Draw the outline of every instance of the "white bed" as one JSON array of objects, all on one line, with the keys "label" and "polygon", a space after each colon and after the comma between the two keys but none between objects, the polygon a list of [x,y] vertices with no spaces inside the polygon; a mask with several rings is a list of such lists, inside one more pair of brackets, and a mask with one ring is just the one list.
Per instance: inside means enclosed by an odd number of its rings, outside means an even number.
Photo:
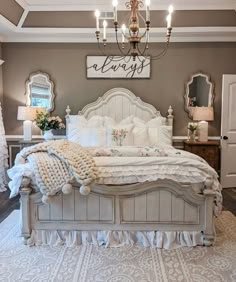
[{"label": "white bed", "polygon": [[[214,204],[216,193],[212,186],[216,184],[217,179],[212,179],[206,174],[199,172],[199,182],[190,177],[192,184],[188,181],[180,182],[175,180],[171,177],[157,177],[152,181],[144,176],[135,183],[135,179],[130,180],[125,184],[125,177],[117,178],[116,182],[110,183],[101,181],[93,185],[90,193],[86,196],[80,195],[79,185],[75,185],[73,191],[69,196],[59,193],[54,196],[50,204],[43,204],[41,200],[42,196],[40,192],[36,192],[32,189],[29,176],[22,179],[21,196],[22,235],[28,244],[50,244],[65,243],[69,245],[85,243],[91,243],[99,245],[115,246],[139,242],[146,246],[155,246],[161,248],[171,248],[177,246],[211,245],[214,241],[215,236],[214,227]],[[78,113],[88,119],[95,115],[113,117],[117,122],[132,115],[146,121],[161,115],[152,105],[143,102],[130,91],[122,88],[113,88],[95,102],[86,106]],[[164,123],[172,133],[173,123],[173,111],[171,106],[168,111],[168,115]],[[150,158],[143,158],[142,162],[149,162],[149,168],[155,167]],[[116,167],[115,157],[109,161]],[[70,111],[69,106],[66,111],[69,120]],[[208,166],[203,161],[202,171]],[[117,160],[122,168],[122,159]],[[134,167],[135,160],[129,165]],[[196,187],[201,193],[197,193]],[[197,166],[193,169],[198,170]]]}]

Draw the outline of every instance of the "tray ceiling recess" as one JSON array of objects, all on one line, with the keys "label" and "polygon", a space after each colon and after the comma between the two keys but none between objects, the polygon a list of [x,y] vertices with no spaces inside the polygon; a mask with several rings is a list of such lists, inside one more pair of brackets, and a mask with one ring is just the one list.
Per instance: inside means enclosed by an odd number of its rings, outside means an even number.
[{"label": "tray ceiling recess", "polygon": [[[115,42],[114,31],[112,17],[113,13],[112,8],[112,0],[26,0],[2,0],[0,8],[0,38],[1,42],[65,42],[96,43],[95,34],[95,20],[94,13],[95,9],[99,9],[102,13],[103,17],[107,19],[108,23],[107,36],[110,42]],[[171,42],[236,42],[236,0],[174,0],[170,1],[162,0],[151,0],[151,15],[152,23],[151,34],[152,42],[161,42],[165,39],[166,24],[163,20],[166,13],[167,8],[170,3],[174,4],[175,11],[173,18],[173,28]],[[127,12],[125,6],[126,0],[119,0],[119,15],[120,19],[125,18]]]}]

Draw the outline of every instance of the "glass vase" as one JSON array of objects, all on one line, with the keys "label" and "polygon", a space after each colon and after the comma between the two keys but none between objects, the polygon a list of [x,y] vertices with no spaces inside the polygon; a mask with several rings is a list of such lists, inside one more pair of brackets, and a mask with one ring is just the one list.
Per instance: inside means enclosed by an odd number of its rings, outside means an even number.
[{"label": "glass vase", "polygon": [[190,131],[189,134],[189,141],[191,142],[195,142],[196,140],[196,131]]}]

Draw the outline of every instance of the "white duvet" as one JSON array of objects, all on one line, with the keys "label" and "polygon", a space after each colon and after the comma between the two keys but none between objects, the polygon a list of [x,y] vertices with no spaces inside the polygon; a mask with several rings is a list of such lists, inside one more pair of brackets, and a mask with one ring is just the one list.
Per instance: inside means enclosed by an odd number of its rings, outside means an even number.
[{"label": "white duvet", "polygon": [[[103,184],[111,184],[115,185],[122,184],[130,184],[139,182],[152,181],[159,179],[171,179],[180,182],[189,182],[194,184],[203,183],[207,180],[212,182],[212,188],[217,194],[216,202],[217,210],[221,211],[221,187],[218,181],[218,176],[214,169],[209,166],[203,159],[198,156],[182,150],[178,150],[172,147],[153,147],[124,146],[120,147],[108,147],[90,148],[88,149],[93,156],[99,171],[99,177],[96,181],[96,183]],[[15,196],[19,191],[19,190],[23,175],[32,178],[33,187],[37,190],[34,179],[34,173],[30,164],[21,159],[17,158],[15,166],[8,170],[8,176],[12,179],[9,184],[11,191],[11,197]]]}]

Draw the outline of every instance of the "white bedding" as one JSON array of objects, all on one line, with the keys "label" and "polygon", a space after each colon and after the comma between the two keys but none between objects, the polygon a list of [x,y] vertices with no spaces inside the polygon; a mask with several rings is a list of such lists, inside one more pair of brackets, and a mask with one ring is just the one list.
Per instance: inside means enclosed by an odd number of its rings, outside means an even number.
[{"label": "white bedding", "polygon": [[[216,203],[218,212],[221,208],[221,200],[220,185],[217,179],[217,173],[201,158],[191,153],[176,149],[172,147],[136,147],[138,146],[128,147],[109,147],[91,148],[89,149],[93,156],[99,171],[99,177],[96,182],[99,184],[111,184],[115,185],[122,184],[130,184],[139,182],[152,181],[159,179],[171,179],[178,182],[203,183],[208,179],[208,181],[212,181],[212,189],[217,192],[217,199]],[[15,196],[19,191],[21,181],[23,176],[29,177],[32,179],[33,187],[37,190],[34,179],[34,173],[30,164],[18,159],[16,165],[7,172],[12,181],[8,184],[11,190],[11,197]],[[195,186],[198,190],[195,192],[200,192],[200,187]]]}]

